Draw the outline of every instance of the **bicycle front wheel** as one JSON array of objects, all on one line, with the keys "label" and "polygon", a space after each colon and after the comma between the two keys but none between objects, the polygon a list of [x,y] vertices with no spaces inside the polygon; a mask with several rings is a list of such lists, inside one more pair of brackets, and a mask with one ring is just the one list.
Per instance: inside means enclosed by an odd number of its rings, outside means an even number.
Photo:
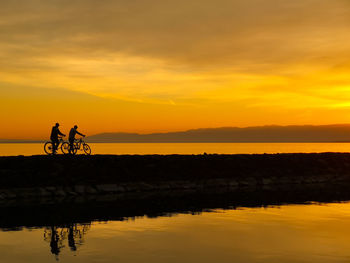
[{"label": "bicycle front wheel", "polygon": [[83,145],[83,149],[85,153],[85,154],[90,155],[91,153],[91,149],[89,145],[85,143]]},{"label": "bicycle front wheel", "polygon": [[46,154],[51,155],[53,154],[53,144],[50,142],[46,142],[44,146],[44,150]]},{"label": "bicycle front wheel", "polygon": [[61,152],[62,150],[63,154],[67,155],[65,154],[69,154],[69,152],[70,146],[68,142],[64,142],[61,146]]}]

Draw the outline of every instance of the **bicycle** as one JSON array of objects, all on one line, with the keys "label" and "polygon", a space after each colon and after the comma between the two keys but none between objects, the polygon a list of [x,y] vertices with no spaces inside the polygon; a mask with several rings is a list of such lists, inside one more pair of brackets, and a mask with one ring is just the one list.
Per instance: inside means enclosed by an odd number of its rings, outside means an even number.
[{"label": "bicycle", "polygon": [[90,146],[86,143],[84,141],[81,137],[80,139],[75,139],[73,144],[73,148],[70,152],[70,145],[68,142],[64,142],[61,147],[62,152],[65,154],[76,154],[78,150],[83,151],[87,155],[91,155],[91,150]]},{"label": "bicycle", "polygon": [[[47,141],[44,145],[44,149],[45,153],[49,155],[53,155],[53,146],[52,141]],[[62,148],[62,146],[64,143],[63,137],[58,137],[59,141],[59,145],[58,143],[56,151],[57,150],[58,150],[61,143],[61,150],[63,153]]]}]

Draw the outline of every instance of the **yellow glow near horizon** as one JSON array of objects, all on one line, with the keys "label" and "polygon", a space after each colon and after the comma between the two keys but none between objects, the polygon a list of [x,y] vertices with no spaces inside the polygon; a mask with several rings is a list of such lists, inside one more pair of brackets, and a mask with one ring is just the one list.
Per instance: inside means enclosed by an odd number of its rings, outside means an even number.
[{"label": "yellow glow near horizon", "polygon": [[280,0],[264,1],[260,0],[210,1],[138,1],[134,2],[106,0],[97,4],[93,0],[75,1],[67,5],[60,1],[45,2],[33,0],[22,0],[18,2],[5,1],[0,3],[0,118],[3,125],[0,131],[0,138],[46,138],[54,122],[60,122],[66,131],[76,122],[87,135],[102,132],[162,132],[211,127],[231,126],[350,123],[350,62],[348,56],[350,50],[348,29],[350,25],[350,3],[342,0],[299,0],[291,2]]}]

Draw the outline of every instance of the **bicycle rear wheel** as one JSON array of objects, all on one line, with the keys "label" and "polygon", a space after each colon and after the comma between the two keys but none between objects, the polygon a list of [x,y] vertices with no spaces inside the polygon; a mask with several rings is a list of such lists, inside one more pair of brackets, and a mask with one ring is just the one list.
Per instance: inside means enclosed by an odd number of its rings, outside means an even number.
[{"label": "bicycle rear wheel", "polygon": [[85,143],[83,145],[83,149],[85,153],[85,154],[90,155],[91,153],[91,149],[89,145]]},{"label": "bicycle rear wheel", "polygon": [[53,146],[52,142],[46,142],[44,146],[44,150],[46,154],[51,155],[53,154]]}]

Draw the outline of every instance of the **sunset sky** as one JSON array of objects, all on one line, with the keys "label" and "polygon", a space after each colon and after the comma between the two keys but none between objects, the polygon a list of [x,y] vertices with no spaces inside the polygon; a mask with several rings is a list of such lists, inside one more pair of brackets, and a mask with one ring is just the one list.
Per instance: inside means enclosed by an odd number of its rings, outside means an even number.
[{"label": "sunset sky", "polygon": [[175,131],[208,127],[269,125],[350,123],[350,0],[175,0],[4,0],[0,2],[0,117],[1,123],[0,138],[48,138],[53,123],[60,122],[62,131],[66,133],[76,123],[82,132],[90,135],[102,132],[137,132],[142,133]]}]

